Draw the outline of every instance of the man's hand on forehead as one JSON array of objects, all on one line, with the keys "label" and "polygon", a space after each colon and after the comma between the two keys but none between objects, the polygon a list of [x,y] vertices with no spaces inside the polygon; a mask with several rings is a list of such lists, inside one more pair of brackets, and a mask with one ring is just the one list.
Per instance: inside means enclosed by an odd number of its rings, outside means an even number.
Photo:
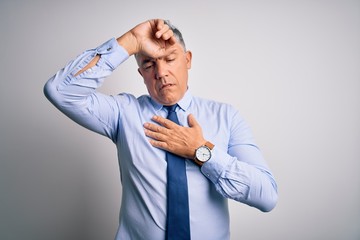
[{"label": "man's hand on forehead", "polygon": [[[170,49],[176,42],[173,31],[170,28],[164,21],[160,19],[155,19],[157,20],[151,20],[147,21],[150,23],[152,29],[156,29],[155,31],[153,30],[153,36],[149,36],[153,38],[153,42],[156,46],[157,45],[153,50],[155,50],[155,51],[151,52],[144,51],[144,54],[152,58],[160,58],[164,56],[169,54]],[[157,47],[158,48],[156,52]],[[147,53],[152,53],[150,54]]]},{"label": "man's hand on forehead", "polygon": [[129,55],[136,54],[134,55],[140,54],[154,58],[157,58],[165,53],[168,48],[172,46],[177,42],[173,32],[169,26],[161,19],[154,19],[146,21],[140,24],[135,27],[118,39],[119,44],[126,48],[128,51]]}]

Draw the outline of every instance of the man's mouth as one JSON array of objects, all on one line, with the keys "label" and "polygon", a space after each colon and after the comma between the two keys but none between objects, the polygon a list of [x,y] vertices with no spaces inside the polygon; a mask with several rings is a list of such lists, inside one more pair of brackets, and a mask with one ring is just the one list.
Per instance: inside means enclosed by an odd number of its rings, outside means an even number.
[{"label": "man's mouth", "polygon": [[165,89],[174,85],[175,84],[172,84],[168,83],[170,84],[165,84],[160,87],[160,91],[161,90]]}]

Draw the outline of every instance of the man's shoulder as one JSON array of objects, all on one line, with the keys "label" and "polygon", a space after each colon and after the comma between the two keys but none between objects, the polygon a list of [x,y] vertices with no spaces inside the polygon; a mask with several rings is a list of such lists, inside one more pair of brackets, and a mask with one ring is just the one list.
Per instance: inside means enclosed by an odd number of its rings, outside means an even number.
[{"label": "man's shoulder", "polygon": [[145,95],[138,97],[130,93],[123,92],[115,95],[110,96],[113,97],[117,106],[113,106],[120,109],[120,111],[137,111],[135,110],[140,109],[144,106],[146,106],[148,105],[150,101],[149,97]]},{"label": "man's shoulder", "polygon": [[150,99],[149,95],[142,95],[138,97],[130,93],[122,92],[123,93],[119,93],[113,97],[118,101],[121,101],[125,103],[126,104],[130,104],[134,103],[137,104],[141,103],[150,102],[151,97]]},{"label": "man's shoulder", "polygon": [[223,109],[223,110],[227,109],[229,111],[236,111],[236,109],[232,104],[213,99],[206,98],[195,96],[193,96],[193,101],[195,105],[198,105],[204,107],[219,109]]}]

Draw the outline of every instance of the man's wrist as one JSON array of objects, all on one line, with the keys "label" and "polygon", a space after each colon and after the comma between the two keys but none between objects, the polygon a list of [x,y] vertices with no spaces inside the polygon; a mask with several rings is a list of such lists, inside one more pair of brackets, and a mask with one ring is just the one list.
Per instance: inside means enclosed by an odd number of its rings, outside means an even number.
[{"label": "man's wrist", "polygon": [[124,34],[120,37],[116,39],[119,45],[123,47],[128,53],[129,57],[130,56],[137,53],[138,52],[137,47],[137,41],[135,36],[130,31]]}]

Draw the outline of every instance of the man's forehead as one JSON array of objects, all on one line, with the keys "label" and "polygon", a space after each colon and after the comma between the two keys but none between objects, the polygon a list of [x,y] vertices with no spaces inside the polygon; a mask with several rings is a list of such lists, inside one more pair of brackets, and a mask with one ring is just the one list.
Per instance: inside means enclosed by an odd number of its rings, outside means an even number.
[{"label": "man's forehead", "polygon": [[176,54],[184,50],[180,44],[174,44],[165,50],[165,51],[162,55],[155,57],[146,55],[142,53],[138,53],[136,56],[137,60],[143,62],[141,61],[145,61],[155,59],[159,59],[164,58],[172,54]]}]

